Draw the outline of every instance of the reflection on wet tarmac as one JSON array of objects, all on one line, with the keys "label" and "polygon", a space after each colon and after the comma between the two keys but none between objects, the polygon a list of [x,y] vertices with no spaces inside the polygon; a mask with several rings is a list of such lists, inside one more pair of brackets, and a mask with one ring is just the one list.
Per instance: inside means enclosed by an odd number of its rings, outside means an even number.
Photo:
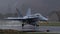
[{"label": "reflection on wet tarmac", "polygon": [[[23,23],[19,21],[0,21],[0,29],[8,29],[19,30],[19,31],[24,30],[34,30],[35,27],[31,25],[28,24],[24,26],[24,28],[23,30],[21,24]],[[39,26],[38,28],[37,26],[35,30],[39,31],[43,31],[50,30],[50,32],[60,32],[60,26]]]}]

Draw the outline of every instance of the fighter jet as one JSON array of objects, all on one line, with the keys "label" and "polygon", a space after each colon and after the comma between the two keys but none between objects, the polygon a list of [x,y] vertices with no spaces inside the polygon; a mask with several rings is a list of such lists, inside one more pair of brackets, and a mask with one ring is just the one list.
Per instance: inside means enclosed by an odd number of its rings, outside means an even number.
[{"label": "fighter jet", "polygon": [[45,21],[47,21],[49,19],[43,16],[39,13],[33,14],[31,14],[31,8],[28,8],[27,12],[25,16],[22,16],[19,10],[16,8],[18,15],[18,17],[9,17],[4,19],[11,20],[18,20],[22,22],[22,28],[24,25],[24,23],[26,23],[34,26],[36,26],[34,25],[39,26],[37,23],[37,21],[42,21],[40,20]]}]

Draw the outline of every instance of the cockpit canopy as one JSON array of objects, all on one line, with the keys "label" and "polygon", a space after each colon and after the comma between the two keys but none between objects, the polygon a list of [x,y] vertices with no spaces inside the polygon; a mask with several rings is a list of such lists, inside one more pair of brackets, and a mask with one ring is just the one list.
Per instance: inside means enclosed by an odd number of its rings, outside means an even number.
[{"label": "cockpit canopy", "polygon": [[37,14],[33,14],[37,17],[38,17],[42,15],[39,13],[35,13]]}]

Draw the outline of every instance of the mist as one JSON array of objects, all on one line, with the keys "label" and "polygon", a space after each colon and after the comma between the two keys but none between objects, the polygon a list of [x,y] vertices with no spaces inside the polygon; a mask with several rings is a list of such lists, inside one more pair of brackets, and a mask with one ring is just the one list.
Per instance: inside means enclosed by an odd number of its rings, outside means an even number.
[{"label": "mist", "polygon": [[22,14],[24,13],[25,14],[27,10],[27,8],[32,8],[32,13],[37,13],[35,12],[40,13],[43,15],[46,15],[52,11],[55,10],[59,10],[60,8],[60,0],[0,0],[0,13],[4,13],[2,14],[7,13],[15,13],[16,12],[16,8],[18,8]]}]

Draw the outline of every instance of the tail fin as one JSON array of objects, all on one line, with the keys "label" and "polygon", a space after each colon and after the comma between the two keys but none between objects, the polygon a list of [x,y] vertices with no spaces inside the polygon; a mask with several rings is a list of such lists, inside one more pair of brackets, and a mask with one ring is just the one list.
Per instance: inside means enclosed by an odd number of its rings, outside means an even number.
[{"label": "tail fin", "polygon": [[22,17],[22,15],[16,7],[18,17]]},{"label": "tail fin", "polygon": [[31,8],[28,8],[26,16],[32,15],[31,14]]}]

